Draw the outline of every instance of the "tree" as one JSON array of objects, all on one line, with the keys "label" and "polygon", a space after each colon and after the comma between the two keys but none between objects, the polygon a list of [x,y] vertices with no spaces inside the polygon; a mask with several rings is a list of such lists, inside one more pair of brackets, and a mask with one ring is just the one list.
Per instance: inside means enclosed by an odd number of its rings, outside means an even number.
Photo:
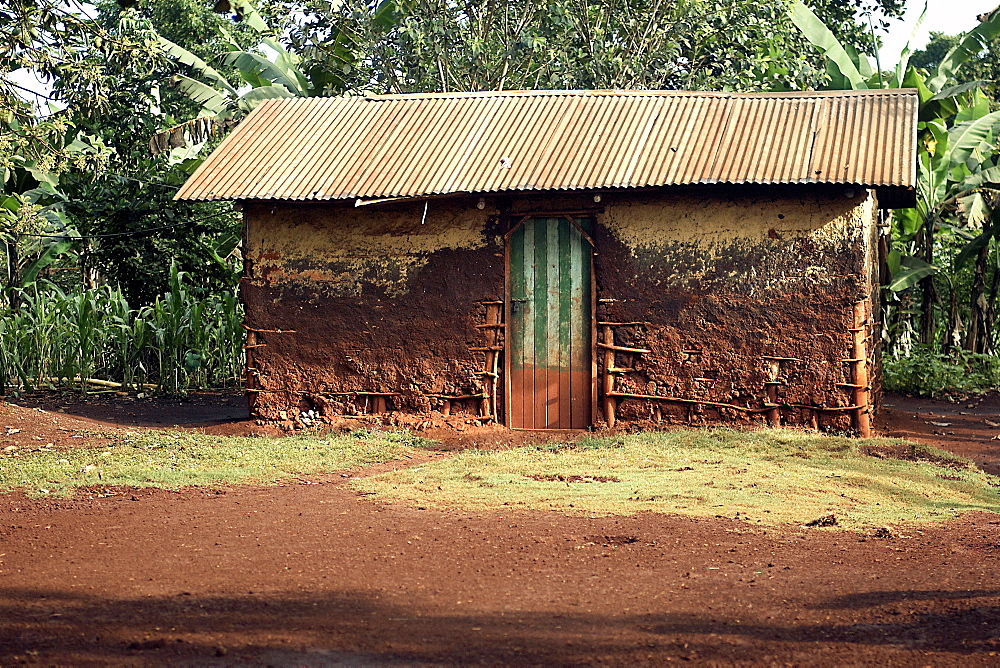
[{"label": "tree", "polygon": [[[84,172],[101,169],[111,151],[99,141],[87,136],[74,121],[71,111],[48,108],[48,117],[38,118],[36,109],[24,101],[22,93],[34,93],[0,76],[0,234],[6,271],[4,283],[9,298],[17,288],[66,247],[65,236],[73,232],[61,212],[64,196],[58,190],[62,176],[72,170]],[[107,58],[131,59],[142,54],[143,36],[125,38],[105,31],[88,18],[74,13],[61,4],[43,0],[36,2],[14,0],[0,8],[0,73],[27,67],[54,84],[53,93],[38,96],[55,100],[82,100],[91,108],[101,109],[111,97],[103,73],[83,51],[93,54],[97,49]],[[37,251],[33,262],[23,258],[22,250]],[[47,238],[40,236],[49,232],[60,235]]]},{"label": "tree", "polygon": [[[397,19],[388,31],[381,6],[374,13],[368,1],[303,0],[293,5],[298,20],[288,33],[291,48],[305,57],[308,69],[345,72],[352,89],[378,93],[465,90],[556,88],[673,88],[727,90],[794,89],[814,87],[822,82],[823,72],[790,21],[783,5],[726,0],[693,0],[682,4],[660,0],[540,0],[515,4],[497,1],[413,0],[396,7]],[[843,0],[819,0],[823,12],[850,36],[859,30],[853,20],[856,3]],[[880,0],[867,6],[895,17],[901,10],[902,0]],[[366,58],[346,59],[334,48],[348,38]]]},{"label": "tree", "polygon": [[880,45],[877,33],[889,29],[892,20],[902,20],[907,0],[855,0],[851,1],[837,0],[811,0],[808,4],[812,10],[831,30],[837,39],[843,44],[855,45],[858,50],[870,56],[876,56]]},{"label": "tree", "polygon": [[45,267],[54,268],[57,258],[79,267],[84,286],[92,286],[99,279],[121,285],[134,305],[148,303],[167,287],[171,263],[199,278],[203,287],[232,288],[232,267],[221,261],[234,246],[236,217],[222,204],[173,203],[171,195],[187,175],[181,168],[150,159],[144,145],[135,140],[196,112],[199,106],[164,84],[177,69],[161,50],[154,22],[195,49],[214,49],[204,38],[229,22],[237,35],[249,31],[192,0],[145,0],[127,9],[114,2],[99,3],[94,16],[77,13],[60,4],[16,1],[3,17],[10,20],[0,28],[10,40],[0,50],[0,62],[7,68],[29,66],[52,83],[51,97],[65,105],[42,122],[11,86],[0,85],[0,111],[16,131],[2,135],[0,153],[20,171],[5,170],[4,196],[0,201],[0,235],[4,236],[8,286],[16,287],[32,279]]},{"label": "tree", "polygon": [[[98,114],[107,112],[117,103],[124,103],[132,91],[121,88],[117,73],[124,70],[147,72],[158,60],[155,44],[155,33],[148,27],[134,21],[131,13],[112,26],[106,26],[84,12],[85,5],[71,5],[54,0],[12,0],[0,10],[0,71],[8,72],[22,68],[32,70],[52,87],[50,98],[65,103],[76,113]],[[0,77],[0,115],[13,115],[23,121],[28,121],[15,84]]]},{"label": "tree", "polygon": [[[195,52],[162,36],[157,41],[163,53],[187,71],[173,75],[172,80],[178,90],[197,106],[192,118],[154,134],[149,143],[150,152],[155,156],[168,151],[172,162],[188,157],[192,162],[207,141],[226,132],[263,100],[268,99],[338,94],[346,92],[349,85],[342,68],[327,70],[321,67],[302,68],[303,58],[280,42],[274,31],[249,0],[224,0],[225,11],[232,11],[243,27],[249,48],[244,48],[227,28],[216,25],[215,53],[204,58]],[[343,35],[330,35],[327,53],[336,54],[345,62],[354,62],[358,56],[355,42]],[[392,20],[396,6],[394,0],[384,0],[375,12],[377,18]]]},{"label": "tree", "polygon": [[[692,0],[684,4],[658,0],[542,0],[524,3],[442,0],[289,0],[284,6],[288,18],[285,31],[271,30],[249,0],[226,0],[226,9],[237,13],[245,27],[255,32],[247,42],[234,39],[224,28],[218,28],[226,50],[210,58],[162,38],[164,51],[190,69],[175,78],[183,92],[203,106],[198,116],[218,121],[241,117],[264,98],[340,94],[347,92],[390,93],[430,91],[550,88],[672,88],[733,90],[796,89],[820,85],[825,77],[818,60],[802,48],[806,41],[793,27],[782,4],[771,5],[729,0]],[[219,128],[200,119],[159,134],[150,145],[154,152],[199,142]],[[859,4],[846,0],[817,0],[817,5],[850,35],[861,29],[852,21]],[[865,11],[898,16],[902,0],[877,0],[863,4]],[[221,70],[235,68],[239,80]]]}]

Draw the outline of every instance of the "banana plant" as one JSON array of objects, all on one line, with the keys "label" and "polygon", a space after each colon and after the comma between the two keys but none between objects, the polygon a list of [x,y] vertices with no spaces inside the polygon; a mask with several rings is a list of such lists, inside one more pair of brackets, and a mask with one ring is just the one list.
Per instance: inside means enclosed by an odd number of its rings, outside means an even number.
[{"label": "banana plant", "polygon": [[[830,31],[801,0],[792,0],[790,11],[792,20],[809,42],[826,57],[830,89],[914,88],[919,96],[917,207],[893,211],[893,233],[898,247],[889,253],[888,262],[893,277],[886,287],[892,293],[904,291],[919,284],[921,289],[920,343],[930,343],[936,331],[933,308],[937,300],[935,276],[951,279],[934,264],[935,231],[942,223],[945,216],[953,217],[961,211],[963,226],[974,228],[990,218],[989,211],[1000,183],[996,144],[1000,129],[1000,112],[990,112],[988,99],[982,92],[983,81],[959,82],[957,78],[963,64],[980,53],[1000,34],[1000,12],[994,13],[963,37],[944,57],[932,73],[918,70],[909,64],[910,44],[906,45],[893,73],[878,72],[863,53],[839,43]],[[966,261],[995,235],[989,224],[981,234],[971,238],[958,257],[960,263]],[[913,31],[917,31],[927,10],[926,5]]]},{"label": "banana plant", "polygon": [[[197,165],[196,154],[207,139],[230,128],[264,100],[337,94],[345,92],[348,86],[346,74],[361,55],[354,39],[344,30],[328,37],[323,51],[341,65],[341,69],[306,67],[301,56],[285,48],[249,0],[242,0],[229,5],[259,37],[259,43],[250,49],[242,47],[229,32],[219,29],[226,50],[215,57],[224,67],[234,68],[241,79],[237,82],[228,80],[219,70],[181,46],[162,37],[158,38],[160,47],[166,55],[188,68],[192,75],[176,74],[172,79],[180,91],[202,106],[199,117],[157,134],[150,140],[150,149],[154,156],[169,150],[172,162],[188,161],[186,168],[192,171]],[[407,6],[407,0],[383,0],[376,6],[372,25],[386,33],[393,28],[402,9]]]},{"label": "banana plant", "polygon": [[198,117],[154,135],[150,141],[150,150],[155,155],[165,152],[170,152],[171,164],[195,160],[200,149],[208,139],[226,130],[264,100],[269,99],[310,96],[313,90],[294,65],[294,61],[287,52],[271,61],[258,54],[234,49],[219,55],[224,64],[235,66],[243,81],[233,84],[217,70],[184,48],[160,36],[159,42],[162,49],[179,62],[188,66],[198,78],[182,74],[174,74],[172,81],[182,93],[202,106]]},{"label": "banana plant", "polygon": [[909,65],[910,45],[927,12],[926,3],[900,56],[899,62],[893,72],[887,74],[877,70],[866,55],[850,45],[841,44],[825,24],[800,0],[791,0],[790,5],[790,18],[806,39],[825,56],[830,80],[825,88],[832,90],[859,90],[885,88],[917,87],[921,98],[921,118],[940,117],[942,111],[954,104],[955,97],[986,82],[973,82],[955,83],[962,65],[982,52],[1000,33],[1000,13],[994,13],[967,34],[944,56],[934,72],[906,82],[908,78],[918,71]]}]

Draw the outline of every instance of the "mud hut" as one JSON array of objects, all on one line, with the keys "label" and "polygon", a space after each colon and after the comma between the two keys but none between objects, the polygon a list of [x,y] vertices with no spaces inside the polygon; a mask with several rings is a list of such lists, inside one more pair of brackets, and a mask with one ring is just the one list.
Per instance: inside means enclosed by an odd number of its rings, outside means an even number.
[{"label": "mud hut", "polygon": [[494,422],[525,429],[584,428],[627,423],[763,423],[869,429],[879,390],[879,265],[885,246],[884,209],[914,204],[917,95],[910,89],[762,94],[661,91],[533,91],[268,100],[259,105],[201,166],[177,195],[182,200],[235,200],[243,212],[245,271],[241,286],[247,329],[247,389],[253,414],[270,420],[317,420],[356,415],[403,425],[442,421]]}]

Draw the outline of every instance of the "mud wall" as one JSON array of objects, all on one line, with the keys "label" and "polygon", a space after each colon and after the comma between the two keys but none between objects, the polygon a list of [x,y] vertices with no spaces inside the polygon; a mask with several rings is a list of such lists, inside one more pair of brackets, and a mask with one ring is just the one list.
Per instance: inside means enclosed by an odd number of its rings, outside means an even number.
[{"label": "mud wall", "polygon": [[867,404],[867,377],[877,378],[877,351],[871,295],[877,295],[876,202],[869,191],[810,187],[713,187],[640,194],[602,193],[598,204],[592,193],[510,198],[462,198],[353,207],[353,203],[280,204],[246,203],[246,273],[241,287],[249,325],[248,386],[253,413],[274,420],[389,412],[413,416],[447,413],[478,416],[503,415],[502,330],[491,325],[501,319],[505,287],[504,233],[526,213],[593,211],[598,342],[641,352],[597,348],[599,421],[631,424],[728,422],[817,425],[846,429],[857,425],[857,405]]},{"label": "mud wall", "polygon": [[[261,417],[274,420],[389,411],[420,412],[444,408],[444,396],[481,395],[485,354],[469,348],[484,347],[491,332],[475,326],[485,321],[486,302],[503,299],[503,246],[494,211],[477,209],[474,202],[437,202],[400,204],[384,203],[355,208],[352,203],[278,205],[251,202],[246,205],[246,269],[241,288],[250,336],[248,351],[248,386],[252,411]],[[454,402],[455,411],[480,412],[475,400]]]},{"label": "mud wall", "polygon": [[[599,341],[610,335],[615,345],[647,350],[643,353],[614,353],[613,366],[635,369],[611,375],[611,393],[671,397],[678,401],[647,400],[623,396],[601,403],[604,420],[613,409],[618,420],[633,422],[764,422],[850,428],[853,412],[847,409],[867,399],[856,393],[858,362],[851,362],[857,326],[865,328],[865,372],[876,362],[871,341],[871,298],[876,280],[874,250],[876,207],[873,194],[858,188],[848,197],[845,189],[801,189],[778,199],[765,191],[719,189],[662,199],[634,199],[609,203],[595,232],[599,322],[634,323],[600,328]],[[610,359],[606,350],[599,354],[602,394],[608,391],[605,367]]]}]

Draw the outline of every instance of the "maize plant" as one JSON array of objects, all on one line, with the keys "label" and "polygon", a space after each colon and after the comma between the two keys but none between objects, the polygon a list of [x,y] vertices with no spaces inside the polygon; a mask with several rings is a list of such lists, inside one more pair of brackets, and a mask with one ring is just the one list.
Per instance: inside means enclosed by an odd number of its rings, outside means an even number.
[{"label": "maize plant", "polygon": [[17,306],[0,313],[0,393],[48,388],[75,387],[86,393],[94,380],[115,382],[132,389],[153,389],[165,393],[182,393],[194,389],[239,386],[243,379],[244,337],[241,308],[234,293],[212,294],[202,298],[193,294],[185,282],[186,275],[173,267],[171,272],[170,290],[150,305],[133,310],[120,290],[105,286],[68,294],[51,282],[37,281],[18,292]]}]

